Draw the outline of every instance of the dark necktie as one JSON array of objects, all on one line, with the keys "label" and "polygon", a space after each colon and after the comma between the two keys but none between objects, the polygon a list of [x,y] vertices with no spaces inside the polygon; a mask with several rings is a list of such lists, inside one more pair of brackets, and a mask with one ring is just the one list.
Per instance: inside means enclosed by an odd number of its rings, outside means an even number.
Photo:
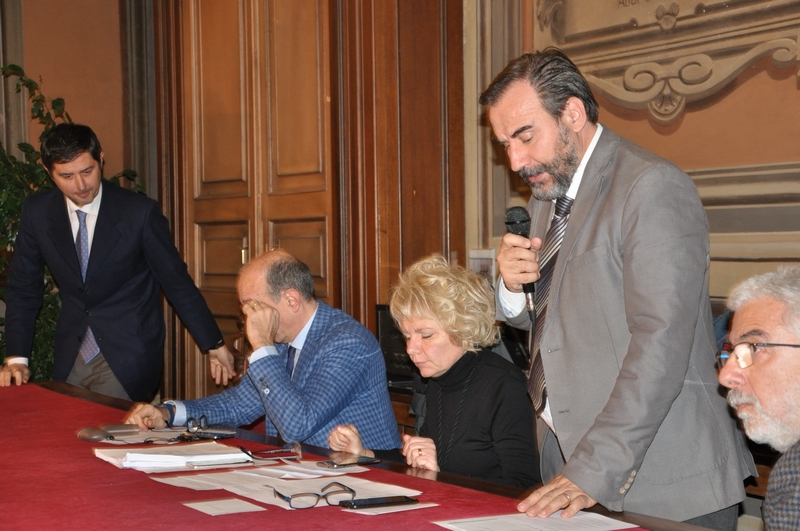
[{"label": "dark necktie", "polygon": [[574,200],[565,196],[557,199],[554,215],[540,254],[540,277],[536,285],[535,298],[535,308],[536,316],[534,330],[532,330],[531,352],[535,353],[532,364],[528,384],[528,389],[535,412],[539,415],[544,409],[547,395],[546,386],[540,348],[540,341],[545,322],[548,297],[553,270],[566,228],[570,210]]},{"label": "dark necktie", "polygon": [[[89,256],[88,233],[86,222],[86,213],[80,210],[76,210],[79,222],[79,228],[75,243],[78,254],[80,265],[82,278],[85,282]],[[79,353],[86,364],[100,352],[91,328],[87,328],[86,334],[79,349]]]},{"label": "dark necktie", "polygon": [[295,360],[296,350],[291,344],[288,348],[288,352],[286,369],[291,379],[293,372]]}]

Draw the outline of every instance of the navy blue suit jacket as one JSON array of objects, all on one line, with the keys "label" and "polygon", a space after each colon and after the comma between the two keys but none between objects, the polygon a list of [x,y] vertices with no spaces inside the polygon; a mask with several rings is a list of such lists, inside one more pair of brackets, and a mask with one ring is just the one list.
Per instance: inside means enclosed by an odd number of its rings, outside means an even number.
[{"label": "navy blue suit jacket", "polygon": [[219,328],[172,241],[168,224],[156,201],[103,181],[103,192],[92,244],[85,283],[82,279],[64,195],[56,188],[30,196],[24,204],[6,291],[6,322],[7,356],[30,357],[35,317],[42,303],[44,264],[48,266],[59,289],[62,305],[56,329],[53,379],[66,380],[72,368],[87,327],[91,327],[101,351],[115,375],[133,400],[146,400],[157,390],[162,374],[165,328],[159,293],[159,284],[202,350],[213,348],[222,338]]}]

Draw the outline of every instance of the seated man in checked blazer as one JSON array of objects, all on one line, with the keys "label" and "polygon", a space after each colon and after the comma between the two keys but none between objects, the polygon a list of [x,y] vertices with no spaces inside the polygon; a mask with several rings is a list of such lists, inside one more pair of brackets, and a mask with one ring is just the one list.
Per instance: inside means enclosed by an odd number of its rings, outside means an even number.
[{"label": "seated man in checked blazer", "polygon": [[373,335],[362,325],[345,313],[314,299],[313,277],[307,266],[283,250],[277,249],[260,256],[244,267],[238,280],[238,292],[245,318],[245,331],[254,351],[248,358],[249,368],[238,386],[222,393],[197,400],[167,402],[158,406],[139,404],[132,409],[126,421],[143,429],[186,424],[186,419],[206,416],[209,424],[246,425],[265,415],[267,435],[280,436],[285,442],[301,442],[326,447],[328,435],[337,424],[353,424],[358,425],[365,443],[381,450],[400,447],[398,430],[389,397],[382,351]]}]

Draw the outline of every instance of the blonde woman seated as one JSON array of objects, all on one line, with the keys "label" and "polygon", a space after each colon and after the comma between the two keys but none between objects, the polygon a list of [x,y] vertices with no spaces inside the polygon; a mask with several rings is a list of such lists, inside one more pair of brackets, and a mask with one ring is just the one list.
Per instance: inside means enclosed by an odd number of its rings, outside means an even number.
[{"label": "blonde woman seated", "polygon": [[337,426],[329,436],[329,444],[332,450],[390,459],[405,460],[410,466],[459,474],[498,483],[524,488],[540,483],[532,410],[523,373],[514,365],[487,349],[499,340],[499,330],[495,323],[495,299],[491,288],[482,276],[460,267],[448,265],[443,257],[435,255],[418,262],[403,273],[391,296],[390,312],[406,339],[406,350],[423,377],[429,379],[426,393],[427,416],[418,436],[404,435],[402,450],[387,451],[364,449],[355,425]]}]

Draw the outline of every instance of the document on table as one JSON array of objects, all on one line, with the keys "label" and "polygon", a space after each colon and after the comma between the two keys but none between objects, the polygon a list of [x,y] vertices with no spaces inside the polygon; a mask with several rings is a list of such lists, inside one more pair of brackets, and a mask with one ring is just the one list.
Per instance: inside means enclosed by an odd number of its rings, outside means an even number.
[{"label": "document on table", "polygon": [[515,531],[613,531],[639,527],[634,525],[593,513],[581,512],[568,519],[560,517],[561,510],[546,518],[529,517],[521,513],[505,515],[433,522],[442,527],[455,531],[488,531],[492,530]]},{"label": "document on table", "polygon": [[199,502],[190,502],[182,504],[186,506],[213,516],[249,512],[266,511],[267,509],[263,508],[242,500],[230,498],[232,499],[214,500]]},{"label": "document on table", "polygon": [[[365,498],[395,496],[413,496],[421,494],[421,491],[406,488],[394,485],[375,482],[355,477],[345,476],[337,478],[324,478],[304,480],[287,480],[268,478],[262,478],[260,485],[248,484],[244,485],[226,486],[225,490],[238,495],[249,498],[261,503],[269,504],[289,509],[288,503],[282,499],[275,496],[274,489],[287,496],[300,493],[321,493],[321,489],[332,482],[336,482],[346,485],[356,492],[355,498]],[[321,500],[317,506],[326,506],[325,502]]]},{"label": "document on table", "polygon": [[160,472],[185,471],[189,468],[211,468],[219,466],[229,466],[239,464],[252,464],[252,458],[240,450],[212,441],[169,446],[163,446],[140,448],[94,448],[95,456],[120,468],[130,468],[147,472]]},{"label": "document on table", "polygon": [[206,490],[221,489],[229,485],[252,485],[259,486],[264,484],[264,478],[292,479],[307,479],[342,476],[351,472],[365,472],[370,469],[359,467],[349,467],[345,470],[326,469],[318,467],[318,472],[312,467],[303,465],[316,463],[312,461],[306,463],[262,466],[262,463],[254,463],[258,468],[248,468],[229,472],[196,474],[187,474],[165,478],[161,477],[153,477],[154,481],[195,490]]}]

